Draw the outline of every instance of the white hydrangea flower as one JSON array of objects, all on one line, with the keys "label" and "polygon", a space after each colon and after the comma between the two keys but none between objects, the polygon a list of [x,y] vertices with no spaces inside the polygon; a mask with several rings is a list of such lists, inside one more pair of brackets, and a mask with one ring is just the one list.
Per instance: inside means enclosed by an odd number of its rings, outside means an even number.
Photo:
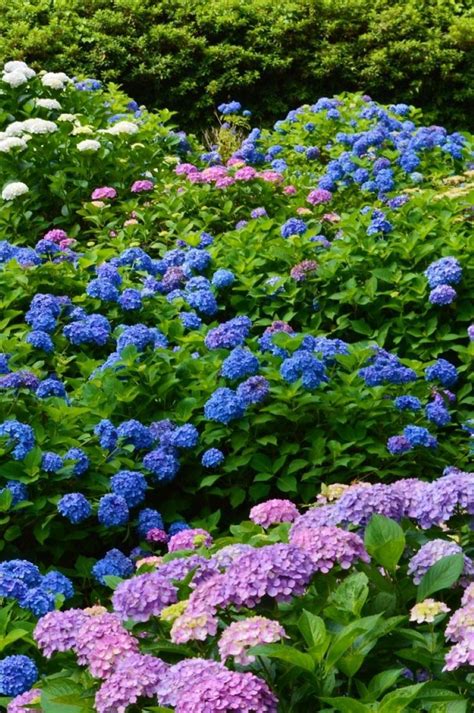
[{"label": "white hydrangea flower", "polygon": [[50,110],[61,110],[61,105],[56,99],[40,98],[36,98],[35,101],[35,106],[43,108]]},{"label": "white hydrangea flower", "polygon": [[68,113],[63,113],[58,116],[57,121],[60,122],[68,122],[75,123],[77,119],[77,115]]},{"label": "white hydrangea flower", "polygon": [[6,201],[10,201],[25,194],[29,192],[29,188],[25,183],[21,182],[12,182],[4,186],[2,193],[2,199]]},{"label": "white hydrangea flower", "polygon": [[65,87],[70,81],[69,77],[65,73],[61,72],[56,73],[54,72],[47,72],[40,78],[43,86],[54,89],[64,89]]},{"label": "white hydrangea flower", "polygon": [[35,76],[36,72],[31,68],[23,61],[10,61],[5,64],[3,68],[5,73],[10,73],[19,71],[29,79]]},{"label": "white hydrangea flower", "polygon": [[138,133],[138,127],[135,123],[127,121],[119,121],[110,128],[103,132],[114,135],[120,135],[125,134],[132,135]]},{"label": "white hydrangea flower", "polygon": [[4,139],[0,139],[0,153],[8,153],[12,149],[17,148],[22,149],[26,148],[27,144],[23,138],[12,136],[13,137],[8,137]]},{"label": "white hydrangea flower", "polygon": [[56,131],[57,127],[55,123],[50,121],[39,118],[33,118],[20,122],[14,122],[5,129],[8,136],[20,136],[25,133],[36,134],[41,134],[52,133]]},{"label": "white hydrangea flower", "polygon": [[95,152],[99,150],[101,146],[100,142],[90,139],[88,140],[83,140],[77,144],[77,149],[81,152],[86,152],[88,151]]},{"label": "white hydrangea flower", "polygon": [[12,87],[18,87],[27,82],[28,78],[20,71],[12,71],[14,72],[4,73],[2,79],[3,82],[8,84]]}]

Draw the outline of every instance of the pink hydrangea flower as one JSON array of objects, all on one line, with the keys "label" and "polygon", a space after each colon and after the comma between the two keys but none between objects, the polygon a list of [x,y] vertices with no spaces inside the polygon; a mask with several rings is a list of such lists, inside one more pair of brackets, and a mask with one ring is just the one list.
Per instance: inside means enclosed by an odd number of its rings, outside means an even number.
[{"label": "pink hydrangea flower", "polygon": [[60,244],[64,240],[68,238],[67,234],[64,230],[60,229],[51,229],[44,234],[43,239],[51,241],[55,243]]},{"label": "pink hydrangea flower", "polygon": [[235,175],[235,179],[241,181],[247,181],[252,179],[257,176],[257,171],[253,167],[249,166],[244,166],[236,171]]},{"label": "pink hydrangea flower", "polygon": [[312,260],[305,260],[300,263],[296,265],[291,269],[290,274],[291,278],[298,282],[304,281],[309,273],[316,271],[318,265],[316,261]]},{"label": "pink hydrangea flower", "polygon": [[106,199],[114,199],[117,195],[117,191],[112,187],[105,186],[94,189],[91,195],[91,199],[94,201],[100,201]]},{"label": "pink hydrangea flower", "polygon": [[266,170],[258,174],[258,177],[262,178],[264,181],[272,183],[280,183],[284,178],[282,174],[276,171]]},{"label": "pink hydrangea flower", "polygon": [[224,662],[228,657],[232,657],[236,663],[243,665],[247,665],[255,662],[255,656],[247,654],[248,649],[261,644],[276,643],[287,636],[283,627],[277,622],[261,616],[256,616],[251,618],[245,619],[231,623],[229,627],[223,632],[218,643],[219,655]]},{"label": "pink hydrangea flower", "polygon": [[250,511],[250,520],[264,528],[268,528],[272,525],[284,522],[293,522],[300,514],[294,503],[286,499],[271,499],[253,507]]},{"label": "pink hydrangea flower", "polygon": [[332,193],[324,189],[319,188],[314,190],[313,190],[308,194],[307,198],[307,202],[313,205],[317,205],[329,202],[332,198]]},{"label": "pink hydrangea flower", "polygon": [[283,193],[287,195],[292,195],[296,194],[297,190],[295,186],[293,185],[288,185],[283,188]]},{"label": "pink hydrangea flower", "polygon": [[119,660],[132,653],[138,653],[138,642],[122,625],[117,614],[105,613],[100,615],[87,617],[81,627],[77,630],[75,648],[79,665],[88,665],[91,675],[97,678],[107,678],[114,670]]},{"label": "pink hydrangea flower", "polygon": [[150,191],[154,190],[154,185],[152,181],[148,180],[137,180],[132,184],[131,189],[131,193],[138,193]]},{"label": "pink hydrangea flower", "polygon": [[175,169],[176,176],[177,175],[186,175],[193,172],[197,172],[198,171],[197,167],[192,164],[188,163],[184,163],[182,164],[178,164]]},{"label": "pink hydrangea flower", "polygon": [[147,532],[146,536],[146,540],[150,542],[162,543],[166,543],[168,541],[168,537],[167,533],[163,530],[158,528],[152,528]]},{"label": "pink hydrangea flower", "polygon": [[140,697],[150,698],[156,695],[158,685],[168,668],[168,664],[153,656],[134,653],[119,661],[115,670],[105,681],[98,690],[95,699],[95,707],[98,713],[125,713],[129,706],[135,704]]},{"label": "pink hydrangea flower", "polygon": [[32,689],[14,698],[13,698],[7,706],[7,713],[32,713],[33,710],[30,706],[34,704],[39,703],[41,695],[41,689]]},{"label": "pink hydrangea flower", "polygon": [[207,531],[200,528],[196,528],[181,531],[171,537],[168,543],[168,551],[171,552],[182,550],[197,549],[202,546],[209,547],[212,543],[212,537]]},{"label": "pink hydrangea flower", "polygon": [[348,569],[357,559],[367,563],[371,560],[365,549],[362,539],[355,534],[334,526],[300,528],[290,534],[290,543],[301,548],[309,555],[316,571],[326,573],[330,571],[336,563],[340,565],[342,569]]},{"label": "pink hydrangea flower", "polygon": [[336,223],[340,221],[341,219],[339,215],[333,212],[329,212],[331,213],[327,213],[323,214],[322,219],[328,222],[332,223]]},{"label": "pink hydrangea flower", "polygon": [[34,631],[34,638],[39,648],[46,658],[50,658],[53,653],[58,652],[64,652],[74,649],[76,642],[76,633],[87,619],[87,615],[83,610],[77,609],[72,609],[64,611],[52,611],[40,618]]},{"label": "pink hydrangea flower", "polygon": [[233,177],[229,176],[222,176],[224,177],[218,179],[215,184],[215,188],[222,189],[226,188],[235,183],[235,179]]}]

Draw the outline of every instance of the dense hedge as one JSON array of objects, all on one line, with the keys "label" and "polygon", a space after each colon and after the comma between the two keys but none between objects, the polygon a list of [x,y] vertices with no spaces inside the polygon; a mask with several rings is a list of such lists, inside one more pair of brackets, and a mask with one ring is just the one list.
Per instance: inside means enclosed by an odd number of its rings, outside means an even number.
[{"label": "dense hedge", "polygon": [[116,0],[112,4],[106,0],[34,0],[13,0],[0,8],[1,60],[26,59],[35,66],[72,73],[82,71],[109,81],[119,82],[139,101],[181,112],[180,126],[193,128],[209,121],[209,109],[217,102],[237,95],[262,118],[275,117],[289,106],[314,101],[315,97],[346,90],[367,91],[380,101],[389,101],[394,96],[422,107],[430,120],[452,127],[468,127],[472,119],[468,107],[473,98],[473,22],[469,0],[408,0],[303,0],[274,3],[270,0],[212,0]]}]

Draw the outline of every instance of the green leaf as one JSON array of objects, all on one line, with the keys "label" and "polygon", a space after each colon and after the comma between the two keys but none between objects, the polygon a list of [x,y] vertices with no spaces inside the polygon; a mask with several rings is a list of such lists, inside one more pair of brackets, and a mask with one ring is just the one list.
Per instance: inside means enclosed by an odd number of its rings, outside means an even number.
[{"label": "green leaf", "polygon": [[59,678],[57,679],[47,680],[41,694],[41,708],[44,713],[94,713],[94,698],[90,697],[86,698],[82,697],[84,692],[83,688],[78,684],[66,678]]},{"label": "green leaf", "polygon": [[349,624],[339,631],[333,639],[326,656],[326,670],[329,671],[332,667],[336,665],[340,658],[344,656],[358,637],[367,632],[375,628],[378,624],[383,614],[375,615],[363,618]]},{"label": "green leaf", "polygon": [[327,633],[324,621],[319,617],[303,609],[297,625],[308,647],[310,655],[318,662],[322,659],[329,643],[330,639]]},{"label": "green leaf", "polygon": [[2,493],[0,491],[0,512],[7,512],[11,505],[13,497],[12,492],[8,488],[4,488]]},{"label": "green leaf", "polygon": [[119,584],[123,581],[124,581],[123,578],[113,575],[104,575],[103,578],[104,583],[110,588],[110,589],[115,590]]},{"label": "green leaf", "polygon": [[10,644],[17,640],[25,638],[29,635],[27,631],[22,629],[15,629],[7,634],[7,635],[0,638],[0,651],[2,651]]},{"label": "green leaf", "polygon": [[410,703],[418,697],[418,695],[425,685],[425,683],[421,683],[399,689],[388,694],[382,699],[378,709],[378,713],[400,713],[405,710]]},{"label": "green leaf", "polygon": [[403,668],[397,668],[395,669],[389,669],[382,672],[373,677],[369,683],[366,700],[372,702],[376,701],[387,689],[393,687],[404,670]]},{"label": "green leaf", "polygon": [[343,624],[347,624],[355,618],[359,618],[363,607],[367,599],[369,593],[368,582],[368,577],[363,573],[355,573],[346,578],[331,594],[328,600],[328,606],[324,609],[324,613],[333,620]]},{"label": "green leaf", "polygon": [[394,521],[382,515],[373,515],[367,526],[364,539],[366,548],[368,552],[381,566],[390,571],[394,571],[399,560],[405,548],[405,536],[401,527]]},{"label": "green leaf", "polygon": [[353,698],[345,697],[335,697],[333,698],[322,698],[323,702],[330,704],[334,708],[339,711],[343,713],[366,713],[372,709],[370,708],[359,701]]},{"label": "green leaf", "polygon": [[433,593],[450,587],[459,579],[464,567],[464,556],[460,553],[458,554],[450,555],[442,558],[429,568],[418,585],[417,598],[418,602],[422,601]]},{"label": "green leaf", "polygon": [[310,672],[313,672],[315,667],[314,661],[310,655],[303,653],[289,646],[282,644],[267,644],[249,648],[249,651],[252,655],[263,656],[273,659],[278,659],[286,662],[292,665]]}]

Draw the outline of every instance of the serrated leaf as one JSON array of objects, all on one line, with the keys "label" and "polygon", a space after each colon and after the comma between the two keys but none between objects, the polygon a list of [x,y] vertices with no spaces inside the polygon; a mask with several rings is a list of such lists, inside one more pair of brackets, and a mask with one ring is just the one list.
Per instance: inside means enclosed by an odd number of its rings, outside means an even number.
[{"label": "serrated leaf", "polygon": [[418,587],[417,594],[417,601],[420,602],[435,592],[451,587],[459,578],[464,568],[464,556],[460,553],[458,554],[450,555],[442,558],[429,568],[423,577]]},{"label": "serrated leaf", "polygon": [[272,659],[278,659],[297,667],[310,672],[314,671],[315,665],[311,656],[301,652],[289,646],[282,644],[267,644],[249,648],[249,652],[253,655],[260,656],[265,656]]}]

